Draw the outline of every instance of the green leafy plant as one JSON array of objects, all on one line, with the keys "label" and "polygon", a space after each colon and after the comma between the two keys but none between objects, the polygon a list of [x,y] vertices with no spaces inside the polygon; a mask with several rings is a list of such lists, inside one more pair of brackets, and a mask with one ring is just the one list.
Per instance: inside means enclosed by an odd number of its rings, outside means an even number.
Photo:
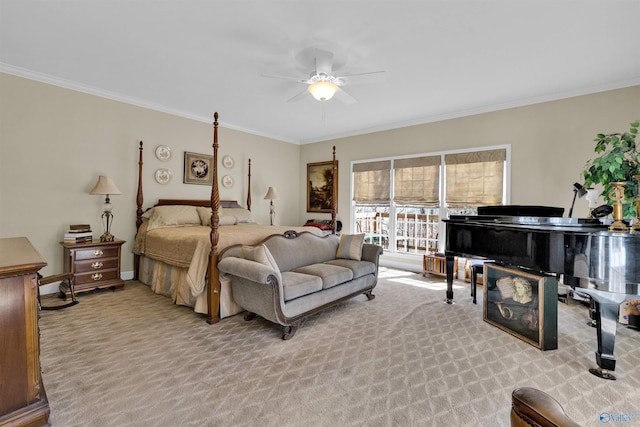
[{"label": "green leafy plant", "polygon": [[614,201],[609,195],[611,191],[610,182],[627,182],[625,189],[625,198],[623,202],[625,219],[635,217],[636,211],[635,201],[638,196],[638,183],[633,177],[640,174],[640,149],[636,143],[636,139],[640,125],[640,120],[631,123],[629,132],[606,134],[598,134],[594,141],[596,145],[594,150],[599,156],[586,163],[583,175],[585,188],[591,188],[595,185],[600,184],[604,187],[601,195],[607,204],[612,205]]}]

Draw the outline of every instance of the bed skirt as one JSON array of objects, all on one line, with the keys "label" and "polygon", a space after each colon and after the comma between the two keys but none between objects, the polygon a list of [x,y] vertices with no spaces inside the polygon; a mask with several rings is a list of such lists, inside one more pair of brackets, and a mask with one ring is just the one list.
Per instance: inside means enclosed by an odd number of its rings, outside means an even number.
[{"label": "bed skirt", "polygon": [[[163,295],[169,298],[176,304],[192,307],[196,313],[207,314],[207,299],[206,290],[198,295],[193,295],[187,282],[187,278],[188,268],[181,268],[159,261],[141,255],[139,267],[139,281],[149,286],[154,293]],[[225,318],[243,311],[241,307],[234,302],[232,295],[230,277],[223,276],[219,278],[221,283],[220,306],[220,319]]]}]

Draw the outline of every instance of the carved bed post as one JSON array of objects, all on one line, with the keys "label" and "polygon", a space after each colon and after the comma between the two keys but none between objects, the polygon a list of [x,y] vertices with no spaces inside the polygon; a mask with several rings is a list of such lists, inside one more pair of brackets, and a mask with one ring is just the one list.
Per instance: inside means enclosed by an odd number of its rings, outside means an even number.
[{"label": "carved bed post", "polygon": [[[138,230],[142,223],[142,216],[143,212],[142,208],[143,202],[142,177],[143,157],[143,143],[144,142],[140,141],[139,146],[138,179],[138,184],[136,200],[137,207],[136,212],[136,235]],[[140,257],[138,254],[134,254],[134,280],[137,280],[139,275],[139,267]]]},{"label": "carved bed post", "polygon": [[247,200],[247,208],[250,212],[251,210],[251,159],[248,159],[248,181]]},{"label": "carved bed post", "polygon": [[331,212],[331,220],[332,234],[336,234],[337,220],[336,222],[337,206],[337,200],[338,196],[337,189],[337,174],[338,170],[336,158],[336,148],[334,144],[333,148],[332,171],[332,177],[333,175],[332,184]]},{"label": "carved bed post", "polygon": [[210,238],[211,248],[209,256],[209,264],[207,282],[207,295],[208,307],[207,322],[211,324],[219,321],[220,288],[219,273],[217,266],[218,256],[218,249],[219,231],[218,233],[219,220],[220,198],[218,184],[218,140],[218,113],[214,112],[213,158],[213,179],[211,195],[211,205],[212,209]]}]

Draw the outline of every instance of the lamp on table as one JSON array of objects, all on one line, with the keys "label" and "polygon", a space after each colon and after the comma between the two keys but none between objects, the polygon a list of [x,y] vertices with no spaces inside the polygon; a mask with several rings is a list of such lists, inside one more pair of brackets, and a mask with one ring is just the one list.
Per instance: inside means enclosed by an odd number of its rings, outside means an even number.
[{"label": "lamp on table", "polygon": [[275,209],[273,204],[273,200],[278,200],[279,198],[277,193],[274,187],[269,187],[267,192],[264,198],[266,200],[270,200],[270,225],[272,225],[273,227],[275,213]]},{"label": "lamp on table", "polygon": [[104,232],[100,237],[100,242],[110,242],[115,240],[115,237],[109,232],[113,221],[112,206],[109,196],[112,195],[118,195],[122,194],[113,181],[112,177],[104,176],[99,176],[98,181],[90,193],[92,195],[107,195],[103,207],[103,212],[102,217]]}]

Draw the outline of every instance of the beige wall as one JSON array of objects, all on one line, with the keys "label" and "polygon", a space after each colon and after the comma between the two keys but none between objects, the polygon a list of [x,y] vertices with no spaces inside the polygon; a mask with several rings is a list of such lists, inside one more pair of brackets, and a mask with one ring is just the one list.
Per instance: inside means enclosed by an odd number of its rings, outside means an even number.
[{"label": "beige wall", "polygon": [[[96,237],[103,232],[100,218],[102,198],[88,194],[100,174],[112,175],[123,195],[113,197],[115,220],[112,232],[125,241],[122,273],[130,274],[132,269],[131,243],[135,232],[135,198],[137,187],[138,140],[145,142],[144,186],[146,208],[160,197],[187,198],[209,198],[209,187],[182,184],[183,151],[210,153],[212,138],[212,125],[0,73],[0,237],[27,236],[49,262],[44,274],[62,271],[62,251],[59,242],[69,223],[91,223]],[[299,146],[224,128],[224,111],[220,111],[220,158],[228,153],[236,160],[235,168],[228,170],[220,167],[220,175],[229,174],[236,180],[233,188],[220,190],[222,199],[237,199],[244,205],[246,198],[246,162],[252,158],[252,197],[254,218],[261,223],[268,223],[268,202],[263,199],[268,186],[276,186],[282,199],[276,202],[276,224],[299,224],[306,218],[329,218],[328,214],[306,213],[306,163],[331,160],[332,145],[336,145],[339,164],[339,218],[349,232],[350,161],[511,143],[512,169],[511,203],[561,206],[568,210],[572,196],[572,182],[581,181],[582,166],[593,154],[593,138],[597,132],[627,131],[629,122],[640,118],[640,85],[630,88],[370,134]],[[173,173],[173,181],[165,186],[155,183],[153,173],[159,167],[168,167]],[[153,154],[155,147],[162,144],[170,146],[174,154],[170,162],[160,162]],[[587,208],[586,200],[579,199],[574,216],[584,215]]]},{"label": "beige wall", "polygon": [[[506,144],[511,144],[511,204],[545,205],[564,207],[567,216],[573,195],[572,186],[574,182],[582,182],[583,165],[593,157],[594,138],[597,133],[622,132],[629,130],[629,123],[640,118],[640,86],[628,88],[477,115],[306,145],[301,147],[301,181],[306,181],[306,163],[331,159],[331,146],[335,145],[339,162],[339,208],[338,219],[342,220],[346,231],[350,230],[349,208],[350,204],[350,162],[366,159]],[[586,215],[588,207],[586,199],[578,199],[573,217]],[[305,198],[305,189],[301,188],[301,201]],[[320,214],[306,214],[305,218],[320,216]],[[302,203],[301,210],[307,210]]]},{"label": "beige wall", "polygon": [[[135,221],[138,161],[138,141],[144,141],[144,206],[149,207],[161,197],[209,199],[210,186],[182,184],[184,151],[207,153],[212,151],[213,124],[186,119],[6,74],[0,74],[0,237],[27,236],[50,264],[42,271],[47,274],[62,272],[62,250],[59,244],[68,225],[74,223],[91,223],[96,238],[103,232],[100,217],[103,197],[88,195],[99,175],[111,175],[123,194],[112,197],[114,220],[112,231],[115,236],[128,241],[123,248],[122,270],[126,277],[131,274],[133,267],[131,247],[135,232]],[[230,174],[236,182],[231,189],[221,189],[221,199],[236,199],[245,205],[247,182],[246,173],[248,157],[252,159],[252,202],[254,218],[261,223],[269,223],[268,202],[263,199],[269,185],[278,187],[281,199],[277,203],[276,224],[296,224],[300,221],[298,204],[299,146],[220,127],[220,159],[227,154],[234,158],[235,166],[231,169],[219,168],[219,175]],[[173,180],[167,185],[156,184],[153,173],[159,167],[169,168],[173,174]],[[162,143],[173,149],[173,158],[167,162],[156,160],[154,148]],[[220,111],[220,124],[224,126],[224,112]]]}]

